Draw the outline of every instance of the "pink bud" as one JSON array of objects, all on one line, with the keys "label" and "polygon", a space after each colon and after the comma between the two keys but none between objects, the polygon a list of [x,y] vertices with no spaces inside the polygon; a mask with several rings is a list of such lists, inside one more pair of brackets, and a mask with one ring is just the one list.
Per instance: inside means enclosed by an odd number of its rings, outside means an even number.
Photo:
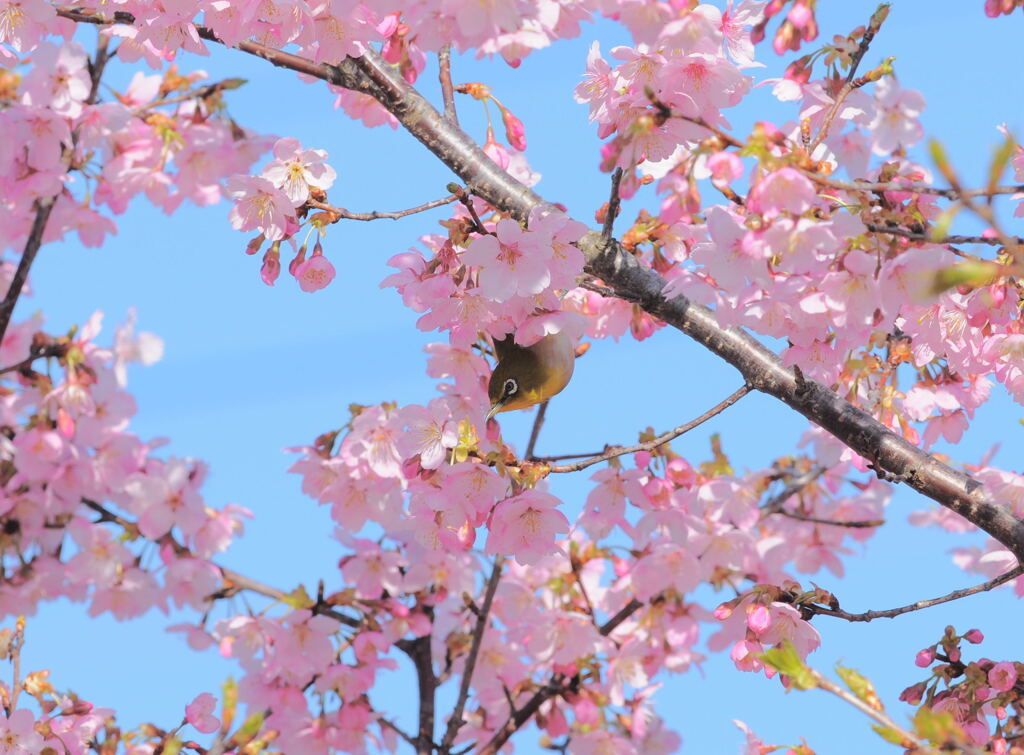
[{"label": "pink bud", "polygon": [[261,234],[249,241],[244,252],[248,255],[254,255],[260,248],[265,239],[264,235]]},{"label": "pink bud", "polygon": [[771,625],[771,614],[766,606],[758,604],[750,607],[747,612],[747,624],[751,631],[757,634],[761,634],[768,630]]},{"label": "pink bud", "polygon": [[75,421],[67,411],[63,408],[58,408],[57,428],[64,437],[69,439],[73,437],[75,432]]},{"label": "pink bud", "polygon": [[508,151],[502,146],[496,142],[492,128],[488,126],[487,135],[483,150],[491,159],[503,169],[507,169],[510,162],[510,157]]},{"label": "pink bud", "polygon": [[683,458],[676,458],[668,462],[666,470],[668,479],[672,481],[675,485],[688,488],[693,486],[696,481],[696,473],[692,467]]},{"label": "pink bud", "polygon": [[260,275],[264,283],[269,286],[273,286],[277,279],[281,270],[278,247],[276,244],[264,254]]},{"label": "pink bud", "polygon": [[713,613],[714,617],[720,621],[728,619],[733,613],[733,607],[727,604],[722,604],[715,609]]},{"label": "pink bud", "polygon": [[376,27],[379,34],[385,38],[391,37],[398,29],[399,25],[399,13],[395,12],[387,15],[384,18]]},{"label": "pink bud", "polygon": [[787,15],[787,19],[798,29],[802,29],[809,21],[813,19],[813,11],[806,5],[800,2],[796,2]]},{"label": "pink bud", "polygon": [[984,635],[980,630],[975,628],[970,630],[962,636],[964,639],[973,644],[980,644],[984,639]]},{"label": "pink bud", "polygon": [[306,246],[304,243],[298,250],[295,257],[291,261],[288,266],[288,272],[294,277],[296,274],[297,267],[305,261],[305,254],[307,250]]},{"label": "pink bud", "polygon": [[520,151],[525,151],[527,147],[525,135],[525,131],[523,123],[506,108],[501,108],[503,122],[506,130],[506,138],[510,145]]},{"label": "pink bud", "polygon": [[927,667],[931,664],[935,657],[935,650],[933,647],[921,650],[915,657],[915,664],[919,667]]}]

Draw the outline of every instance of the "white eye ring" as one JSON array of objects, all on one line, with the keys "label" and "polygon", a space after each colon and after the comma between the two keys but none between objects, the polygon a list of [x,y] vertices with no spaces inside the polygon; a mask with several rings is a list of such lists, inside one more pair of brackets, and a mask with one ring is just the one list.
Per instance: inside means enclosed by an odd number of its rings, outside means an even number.
[{"label": "white eye ring", "polygon": [[516,380],[512,378],[508,378],[504,383],[503,388],[503,394],[506,396],[511,396],[515,394],[518,390],[518,385]]}]

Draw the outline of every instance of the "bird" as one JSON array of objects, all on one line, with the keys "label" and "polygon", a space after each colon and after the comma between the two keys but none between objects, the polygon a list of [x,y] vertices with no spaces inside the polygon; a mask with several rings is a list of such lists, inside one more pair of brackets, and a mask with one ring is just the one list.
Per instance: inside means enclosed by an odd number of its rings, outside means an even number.
[{"label": "bird", "polygon": [[563,332],[547,335],[532,345],[525,347],[515,344],[513,333],[494,341],[494,350],[498,360],[487,387],[491,406],[485,418],[485,423],[500,412],[522,409],[544,402],[564,389],[572,377],[575,360],[575,347],[571,338]]}]

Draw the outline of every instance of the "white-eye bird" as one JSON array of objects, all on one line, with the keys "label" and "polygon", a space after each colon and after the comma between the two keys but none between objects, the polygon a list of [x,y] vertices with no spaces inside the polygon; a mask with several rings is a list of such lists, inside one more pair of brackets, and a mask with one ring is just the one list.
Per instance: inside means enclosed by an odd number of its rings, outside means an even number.
[{"label": "white-eye bird", "polygon": [[494,341],[495,354],[498,361],[489,382],[488,389],[491,407],[486,416],[485,422],[500,412],[520,409],[544,402],[564,389],[572,377],[575,360],[575,347],[572,339],[560,332],[544,337],[534,344],[524,347],[514,344],[514,335],[510,334],[503,339]]}]

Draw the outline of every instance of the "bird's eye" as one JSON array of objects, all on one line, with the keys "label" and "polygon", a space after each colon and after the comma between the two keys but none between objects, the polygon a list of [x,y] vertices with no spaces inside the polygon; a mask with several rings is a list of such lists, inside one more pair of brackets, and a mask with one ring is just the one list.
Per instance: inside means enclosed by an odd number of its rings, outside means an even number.
[{"label": "bird's eye", "polygon": [[514,395],[518,390],[518,385],[516,380],[512,378],[508,378],[505,382],[503,386],[503,393],[506,397]]}]

